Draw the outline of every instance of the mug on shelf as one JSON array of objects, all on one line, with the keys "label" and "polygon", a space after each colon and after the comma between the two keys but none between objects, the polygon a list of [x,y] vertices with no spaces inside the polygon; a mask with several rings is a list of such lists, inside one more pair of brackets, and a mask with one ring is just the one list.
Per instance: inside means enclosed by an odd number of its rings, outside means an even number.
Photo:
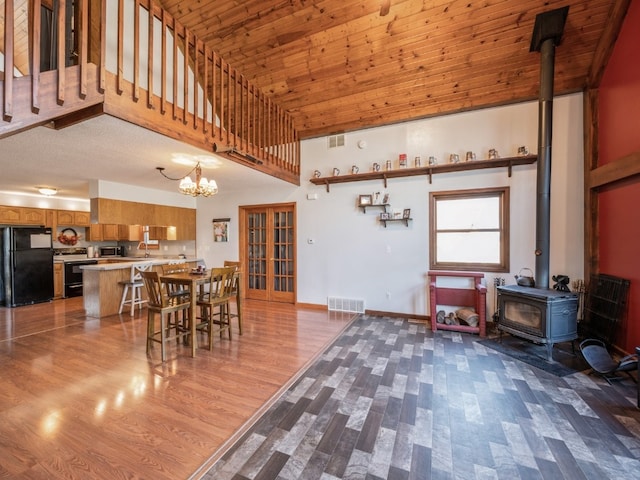
[{"label": "mug on shelf", "polygon": [[355,165],[353,165],[351,169],[351,173],[353,174],[357,174],[359,171],[359,167],[358,167]]},{"label": "mug on shelf", "polygon": [[450,157],[450,163],[459,163],[459,155],[457,154],[451,154]]},{"label": "mug on shelf", "polygon": [[428,160],[428,164],[431,165],[437,165],[437,160],[435,156],[429,156]]},{"label": "mug on shelf", "polygon": [[375,172],[379,172],[380,170],[380,164],[378,163],[373,163],[372,170]]},{"label": "mug on shelf", "polygon": [[313,173],[314,178],[320,178],[321,176],[321,172],[318,170],[314,170],[314,175]]},{"label": "mug on shelf", "polygon": [[529,154],[528,150],[526,146],[522,146],[518,147],[518,155],[521,156],[525,156]]},{"label": "mug on shelf", "polygon": [[465,160],[468,162],[469,161],[475,161],[476,159],[476,155],[475,153],[471,151],[467,151],[466,154]]},{"label": "mug on shelf", "polygon": [[490,149],[488,155],[488,159],[498,159],[499,157],[497,150],[495,148],[491,148],[493,149]]},{"label": "mug on shelf", "polygon": [[341,171],[337,168],[333,168],[333,176],[339,176],[340,172]]}]

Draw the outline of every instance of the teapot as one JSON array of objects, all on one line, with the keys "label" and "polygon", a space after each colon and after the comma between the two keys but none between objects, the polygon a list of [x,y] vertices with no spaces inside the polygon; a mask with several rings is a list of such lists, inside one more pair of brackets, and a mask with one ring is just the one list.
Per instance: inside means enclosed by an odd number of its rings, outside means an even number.
[{"label": "teapot", "polygon": [[[533,276],[533,272],[528,268],[522,268],[519,272],[515,277],[517,285],[527,287],[535,287],[535,280]],[[528,271],[530,275],[523,275],[523,271]]]}]

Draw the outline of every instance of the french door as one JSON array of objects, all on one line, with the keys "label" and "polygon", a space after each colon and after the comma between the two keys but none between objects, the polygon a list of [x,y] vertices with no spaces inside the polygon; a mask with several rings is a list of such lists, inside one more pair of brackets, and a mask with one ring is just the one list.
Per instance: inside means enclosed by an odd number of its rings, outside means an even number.
[{"label": "french door", "polygon": [[295,204],[274,204],[256,206],[240,207],[240,255],[241,263],[246,266],[244,285],[247,298],[261,300],[291,303],[295,303],[296,267],[295,262],[296,240],[295,215]]}]

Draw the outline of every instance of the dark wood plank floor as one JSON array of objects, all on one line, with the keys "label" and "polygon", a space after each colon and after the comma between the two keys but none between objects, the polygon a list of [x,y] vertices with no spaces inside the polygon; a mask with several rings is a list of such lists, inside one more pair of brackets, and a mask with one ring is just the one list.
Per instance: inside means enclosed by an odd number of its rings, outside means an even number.
[{"label": "dark wood plank floor", "polygon": [[[189,357],[189,347],[171,345],[168,362],[162,365],[158,346],[149,359],[145,353],[146,309],[132,317],[116,315],[99,320],[85,317],[81,297],[12,309],[0,308],[0,478],[39,479],[133,478],[176,479],[187,478],[203,464],[249,420],[260,413],[270,399],[344,329],[354,315],[320,310],[300,309],[287,305],[246,301],[244,334],[240,337],[235,327],[233,341],[216,339],[213,352],[199,348],[196,358]],[[204,348],[207,339],[201,337],[199,342]]]},{"label": "dark wood plank floor", "polygon": [[[612,385],[575,367],[572,374],[560,377],[487,347],[474,335],[443,331],[434,334],[424,323],[363,315],[352,324],[243,437],[202,478],[208,480],[491,480],[628,480],[640,478],[640,411],[636,406],[636,386],[629,378]],[[586,368],[585,362],[557,351],[559,357]]]}]

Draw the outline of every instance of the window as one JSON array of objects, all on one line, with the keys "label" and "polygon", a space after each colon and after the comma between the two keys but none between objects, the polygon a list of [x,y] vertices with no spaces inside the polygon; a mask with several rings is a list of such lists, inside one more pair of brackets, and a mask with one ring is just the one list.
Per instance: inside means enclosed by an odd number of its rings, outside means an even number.
[{"label": "window", "polygon": [[431,192],[430,197],[430,268],[448,270],[473,270],[499,272],[509,271],[509,187],[496,188],[449,192]]}]

